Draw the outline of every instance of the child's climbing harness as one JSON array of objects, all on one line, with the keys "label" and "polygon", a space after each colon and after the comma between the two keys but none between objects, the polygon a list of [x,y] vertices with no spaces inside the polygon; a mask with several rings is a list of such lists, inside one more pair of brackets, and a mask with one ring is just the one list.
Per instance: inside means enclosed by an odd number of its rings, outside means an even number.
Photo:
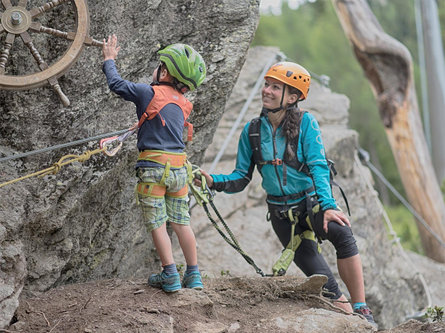
[{"label": "child's climbing harness", "polygon": [[147,107],[145,111],[142,115],[138,123],[138,128],[140,128],[146,120],[150,120],[158,116],[159,116],[163,126],[165,126],[165,121],[160,112],[166,104],[174,104],[178,105],[181,109],[183,113],[184,119],[184,127],[188,127],[187,141],[192,141],[193,125],[187,121],[193,108],[193,104],[189,101],[179,92],[172,87],[164,84],[158,85],[151,85],[154,91],[154,95],[152,99]]},{"label": "child's climbing harness", "polygon": [[[181,168],[185,166],[187,167],[187,172],[190,178],[192,177],[191,166],[187,159],[186,153],[179,153],[167,152],[159,150],[145,150],[139,153],[138,161],[139,160],[154,162],[164,166],[164,172],[159,182],[138,182],[135,191],[136,193],[145,197],[161,198],[166,195],[171,197],[182,198],[187,196],[188,192],[188,188],[187,184],[181,189],[175,192],[168,192],[165,181],[169,176],[171,168]],[[139,203],[139,199],[137,199],[137,203]]]}]

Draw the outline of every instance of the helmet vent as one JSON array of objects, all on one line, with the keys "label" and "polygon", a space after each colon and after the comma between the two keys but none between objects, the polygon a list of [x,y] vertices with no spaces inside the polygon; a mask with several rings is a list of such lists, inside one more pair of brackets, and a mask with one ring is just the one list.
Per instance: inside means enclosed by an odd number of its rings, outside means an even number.
[{"label": "helmet vent", "polygon": [[263,78],[272,78],[286,84],[299,90],[302,94],[300,100],[304,100],[306,98],[309,88],[310,80],[310,73],[303,67],[295,63],[291,62],[280,62],[276,64],[271,66],[268,71]]},{"label": "helmet vent", "polygon": [[187,58],[191,57],[190,56],[190,54],[188,50],[186,49],[188,48],[184,48]]}]

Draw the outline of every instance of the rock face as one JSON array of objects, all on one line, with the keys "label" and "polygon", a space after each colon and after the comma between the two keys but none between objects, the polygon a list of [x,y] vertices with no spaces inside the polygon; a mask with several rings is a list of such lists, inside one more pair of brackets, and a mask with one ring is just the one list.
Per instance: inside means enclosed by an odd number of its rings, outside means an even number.
[{"label": "rock face", "polygon": [[[158,267],[150,235],[145,231],[133,192],[135,181],[132,168],[136,159],[135,137],[127,141],[118,155],[112,158],[96,155],[88,162],[71,164],[56,175],[35,178],[0,188],[0,328],[8,324],[14,313],[22,289],[29,293],[46,290],[57,285],[113,276],[119,277],[144,276],[151,270]],[[89,2],[90,22],[90,36],[100,40],[113,32],[117,35],[122,49],[116,62],[123,78],[136,82],[151,82],[151,75],[158,62],[156,52],[162,47],[175,42],[183,42],[194,46],[203,56],[207,65],[207,79],[200,90],[188,97],[194,102],[194,111],[190,119],[195,127],[194,141],[187,148],[191,161],[199,163],[221,117],[227,97],[235,83],[258,22],[259,0],[225,0],[211,3],[191,0],[131,0],[111,1],[99,0]],[[49,87],[24,91],[0,91],[0,154],[6,156],[81,139],[130,127],[136,120],[134,107],[108,91],[101,69],[102,61],[100,49],[87,48],[71,70],[58,80],[71,101],[71,106],[64,109],[55,93]],[[98,142],[94,141],[87,145],[73,147],[1,163],[1,181],[9,180],[47,167],[66,154],[79,154],[88,149],[97,149]],[[52,36],[40,34],[33,36],[36,46],[50,65],[65,49],[67,43],[54,41]],[[69,31],[68,23],[74,19],[69,3],[58,6],[44,17],[42,24],[64,31]],[[16,54],[7,63],[7,74],[18,73],[23,68],[37,71],[28,50],[18,41]],[[28,9],[42,3],[29,0]]]},{"label": "rock face", "polygon": [[[367,299],[381,328],[392,327],[404,321],[428,305],[428,292],[421,280],[422,266],[421,259],[417,258],[415,267],[401,248],[396,246],[387,232],[382,206],[373,187],[370,171],[360,163],[357,152],[357,133],[347,127],[349,102],[347,97],[333,92],[313,79],[308,98],[300,106],[314,114],[319,121],[328,157],[335,161],[338,174],[336,180],[346,192],[352,214],[351,218],[353,231],[361,254],[364,270]],[[261,178],[255,170],[253,180],[243,192],[230,195],[219,192],[215,198],[215,204],[243,249],[263,271],[270,274],[272,265],[278,258],[282,248],[266,218],[265,194],[260,185]],[[278,61],[280,54],[276,49],[258,47],[250,49],[248,57],[226,106],[226,112],[221,120],[212,143],[206,151],[204,169],[216,173],[229,173],[234,169],[238,138],[246,122],[259,114],[261,108],[260,93],[255,94],[245,115],[234,133],[233,138],[229,135],[255,84],[266,63],[271,60]],[[198,206],[192,209],[193,227],[197,235],[200,266],[207,274],[215,276],[231,274],[232,276],[255,275],[255,270],[231,247],[222,238],[211,225],[203,209]],[[337,272],[335,250],[329,242],[325,241],[322,245],[323,252],[338,281],[341,282]],[[432,278],[426,283],[434,286],[433,291],[443,296],[445,291],[439,280]],[[334,186],[334,194],[344,211],[345,205],[341,195]],[[302,274],[293,264],[287,274]],[[340,283],[342,291],[349,297],[345,284]],[[221,160],[215,164],[215,158],[221,155]],[[179,247],[176,258],[181,258]],[[226,146],[224,153],[219,152]],[[440,303],[440,297],[434,300]]]}]

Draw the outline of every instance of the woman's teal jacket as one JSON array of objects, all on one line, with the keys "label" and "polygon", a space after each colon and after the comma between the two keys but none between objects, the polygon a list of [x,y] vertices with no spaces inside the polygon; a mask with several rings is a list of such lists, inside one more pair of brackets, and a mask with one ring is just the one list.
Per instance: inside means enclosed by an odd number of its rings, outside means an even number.
[{"label": "woman's teal jacket", "polygon": [[[268,195],[279,197],[299,193],[312,187],[316,188],[310,195],[316,194],[323,210],[336,209],[337,205],[332,193],[330,182],[330,173],[325,155],[325,151],[319,126],[317,120],[309,112],[305,112],[301,121],[297,152],[297,157],[299,161],[306,164],[309,168],[312,178],[303,173],[289,166],[268,164],[262,165],[260,172],[262,179],[262,186]],[[251,180],[255,164],[252,157],[252,149],[249,139],[249,122],[244,127],[239,140],[235,171],[228,175],[220,174],[211,174],[214,181],[213,188],[218,191],[223,191],[227,193],[241,192]],[[261,116],[261,151],[264,160],[269,161],[277,159],[283,160],[286,143],[286,139],[283,135],[281,125],[273,133],[273,127],[266,116]],[[292,201],[282,202],[274,201],[268,198],[268,203],[279,204],[293,204],[305,199],[301,198]],[[287,179],[283,183],[283,170],[285,170]]]}]

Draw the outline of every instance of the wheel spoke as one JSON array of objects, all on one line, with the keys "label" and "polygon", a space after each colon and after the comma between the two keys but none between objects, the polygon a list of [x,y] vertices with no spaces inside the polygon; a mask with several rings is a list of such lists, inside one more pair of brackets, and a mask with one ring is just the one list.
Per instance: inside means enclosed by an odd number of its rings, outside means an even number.
[{"label": "wheel spoke", "polygon": [[12,7],[12,5],[10,1],[11,0],[1,0],[2,3],[6,10],[7,9],[9,8]]},{"label": "wheel spoke", "polygon": [[51,28],[43,26],[38,22],[32,22],[31,26],[30,24],[30,29],[37,32],[49,34],[57,37],[62,38],[69,40],[74,40],[75,36],[75,34],[68,32],[66,32]]},{"label": "wheel spoke", "polygon": [[[31,13],[32,18],[39,16],[51,10],[55,7],[71,0],[53,0],[48,2],[42,6],[38,7],[35,7],[30,10],[30,15]],[[10,1],[8,0],[1,0],[4,1]]]},{"label": "wheel spoke", "polygon": [[[74,40],[76,35],[75,32],[68,32],[62,31],[44,26],[39,22],[35,21],[31,23],[30,28],[32,30],[40,33],[44,33],[52,35],[61,38],[72,41]],[[84,44],[88,46],[92,46],[101,47],[103,46],[103,42],[99,41],[88,36],[85,39]]]},{"label": "wheel spoke", "polygon": [[8,58],[9,58],[10,50],[13,44],[15,39],[15,35],[11,33],[8,33],[5,40],[5,46],[3,50],[1,51],[0,56],[0,74],[4,74],[5,72],[5,68]]},{"label": "wheel spoke", "polygon": [[20,34],[24,44],[27,46],[37,63],[39,68],[43,71],[49,67],[35,47],[30,36],[28,32],[23,32],[25,33]]},{"label": "wheel spoke", "polygon": [[[50,67],[48,65],[44,60],[38,51],[35,47],[30,36],[28,32],[25,32],[20,35],[24,43],[29,49],[31,53],[36,61],[40,70],[44,70]],[[63,92],[56,78],[51,76],[48,80],[48,82],[51,86],[56,92],[61,100],[64,106],[69,106],[70,102],[67,96]]]},{"label": "wheel spoke", "polygon": [[62,103],[65,107],[68,107],[70,105],[70,101],[68,97],[65,95],[60,86],[60,85],[55,77],[53,77],[47,80],[53,89],[58,95]]},{"label": "wheel spoke", "polygon": [[92,46],[103,47],[103,42],[101,41],[99,41],[88,36],[85,39],[84,44],[88,46]]}]

